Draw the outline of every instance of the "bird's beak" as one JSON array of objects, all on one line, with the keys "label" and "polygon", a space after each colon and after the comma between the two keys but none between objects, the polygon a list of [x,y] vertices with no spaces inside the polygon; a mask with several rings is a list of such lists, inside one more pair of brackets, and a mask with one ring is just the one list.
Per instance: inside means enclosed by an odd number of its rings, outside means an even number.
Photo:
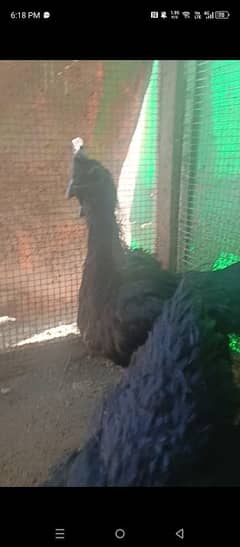
[{"label": "bird's beak", "polygon": [[70,181],[67,188],[65,196],[68,199],[70,199],[75,196],[74,188],[73,183],[73,182],[71,179]]},{"label": "bird's beak", "polygon": [[[73,197],[77,197],[75,191],[74,184],[72,180],[70,180],[70,181],[67,188],[66,193],[65,195],[66,199],[70,199]],[[80,218],[84,218],[86,215],[85,207],[84,206],[80,206],[79,215]]]}]

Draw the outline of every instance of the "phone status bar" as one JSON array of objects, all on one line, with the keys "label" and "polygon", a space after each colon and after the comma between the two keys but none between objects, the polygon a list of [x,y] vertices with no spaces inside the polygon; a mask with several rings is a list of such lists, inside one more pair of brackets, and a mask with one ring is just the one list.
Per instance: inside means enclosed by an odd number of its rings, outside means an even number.
[{"label": "phone status bar", "polygon": [[225,20],[229,19],[231,14],[228,10],[214,11],[187,11],[169,10],[164,11],[150,11],[150,18],[154,20],[174,20],[203,20],[201,21],[208,20]]}]

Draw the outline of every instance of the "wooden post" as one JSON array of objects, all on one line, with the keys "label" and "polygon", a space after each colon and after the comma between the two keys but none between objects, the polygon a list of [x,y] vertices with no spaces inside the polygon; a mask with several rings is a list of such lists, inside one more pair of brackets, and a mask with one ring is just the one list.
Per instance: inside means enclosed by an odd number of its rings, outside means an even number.
[{"label": "wooden post", "polygon": [[182,139],[185,94],[184,93],[184,61],[161,61],[160,65],[159,100],[159,110],[157,156],[156,206],[155,213],[156,237],[155,248],[157,257],[164,267],[172,270],[176,270],[177,247],[178,208],[181,161]]}]

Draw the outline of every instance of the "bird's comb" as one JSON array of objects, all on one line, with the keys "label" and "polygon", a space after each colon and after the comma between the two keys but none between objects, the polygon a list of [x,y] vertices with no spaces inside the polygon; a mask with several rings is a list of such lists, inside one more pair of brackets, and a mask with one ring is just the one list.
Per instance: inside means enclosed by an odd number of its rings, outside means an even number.
[{"label": "bird's comb", "polygon": [[77,137],[73,139],[72,140],[72,146],[74,156],[84,145],[84,142],[82,138],[78,137]]}]

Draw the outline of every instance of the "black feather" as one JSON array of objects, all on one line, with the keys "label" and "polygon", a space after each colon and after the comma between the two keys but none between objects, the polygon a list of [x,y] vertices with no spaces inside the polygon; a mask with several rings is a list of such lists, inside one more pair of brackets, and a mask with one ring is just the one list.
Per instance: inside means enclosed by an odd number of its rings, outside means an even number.
[{"label": "black feather", "polygon": [[[116,189],[109,171],[98,162],[88,159],[81,151],[74,155],[71,185],[69,191],[69,195],[78,199],[85,214],[89,229],[88,250],[80,290],[77,323],[83,338],[88,347],[89,351],[109,358],[121,366],[128,366],[132,354],[145,340],[155,320],[161,312],[164,302],[173,295],[183,275],[165,271],[154,257],[141,250],[129,250],[123,242],[120,227],[116,219],[117,198]],[[190,272],[186,282],[206,303],[209,315],[216,320],[221,331],[229,334],[240,331],[240,262],[224,270],[213,272]]]},{"label": "black feather", "polygon": [[[233,381],[232,365],[227,337],[217,330],[216,323],[210,319],[203,303],[184,288],[182,282],[173,298],[164,305],[163,312],[156,321],[145,344],[133,356],[129,367],[118,385],[103,403],[95,433],[83,449],[76,455],[64,475],[64,486],[192,486],[218,480],[221,484],[222,476],[225,472],[224,482],[228,481],[223,459],[221,463],[222,447],[226,439],[234,438],[237,443],[240,435],[232,435],[233,425],[239,401],[238,392]],[[60,486],[63,482],[57,473],[50,480],[49,486]],[[215,452],[218,456],[218,465],[221,474],[216,480],[215,471],[216,461]],[[224,452],[226,460],[227,445]]]}]

